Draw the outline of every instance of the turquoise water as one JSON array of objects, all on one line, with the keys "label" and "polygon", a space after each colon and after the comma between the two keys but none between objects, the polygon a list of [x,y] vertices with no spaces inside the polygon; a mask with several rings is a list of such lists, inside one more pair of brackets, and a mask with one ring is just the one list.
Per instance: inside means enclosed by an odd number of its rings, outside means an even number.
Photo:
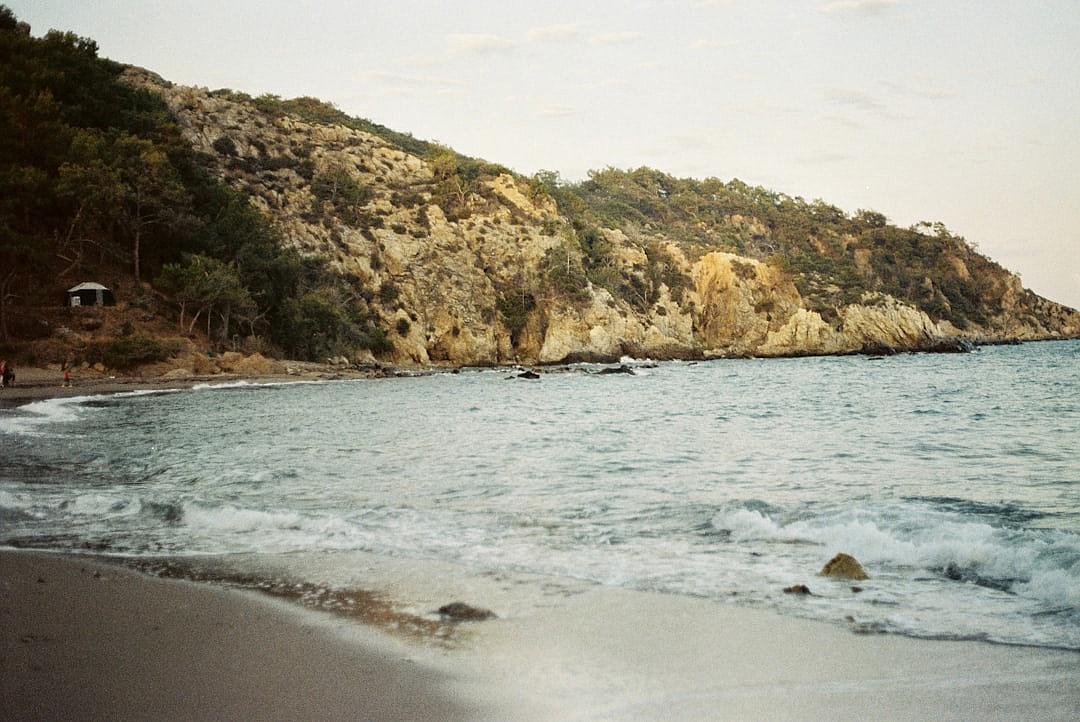
[{"label": "turquoise water", "polygon": [[[449,561],[473,572],[525,572],[776,609],[782,613],[836,621],[851,616],[859,631],[1080,648],[1080,341],[986,348],[970,355],[905,355],[876,360],[859,357],[666,363],[625,375],[597,376],[587,365],[532,381],[506,379],[507,371],[469,371],[418,378],[202,388],[190,391],[43,402],[0,413],[0,544],[78,550],[118,556],[163,557],[326,555],[323,576],[342,552],[360,551],[397,559]],[[823,563],[840,550],[857,556],[873,577],[855,594],[848,584],[815,576]],[[780,589],[806,582],[815,596],[795,599]]]}]

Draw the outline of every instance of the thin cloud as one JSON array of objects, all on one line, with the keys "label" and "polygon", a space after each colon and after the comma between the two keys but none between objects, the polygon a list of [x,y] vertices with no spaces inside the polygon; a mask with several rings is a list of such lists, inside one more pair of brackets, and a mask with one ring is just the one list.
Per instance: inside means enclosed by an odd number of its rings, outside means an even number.
[{"label": "thin cloud", "polygon": [[368,79],[374,82],[390,87],[402,89],[460,89],[466,85],[462,81],[453,79],[428,76],[409,75],[377,71],[370,71],[365,74]]},{"label": "thin cloud", "polygon": [[841,153],[831,153],[825,152],[801,157],[796,159],[799,164],[808,165],[817,165],[830,164],[848,161],[853,159],[852,155]]},{"label": "thin cloud", "polygon": [[459,54],[476,54],[480,55],[504,53],[512,51],[516,47],[516,43],[508,39],[499,36],[487,34],[452,34],[447,36],[447,44],[451,52]]},{"label": "thin cloud", "polygon": [[836,88],[825,88],[824,94],[827,101],[835,105],[849,107],[868,112],[885,113],[886,109],[882,103],[869,94],[859,91]]},{"label": "thin cloud", "polygon": [[855,130],[864,128],[863,124],[848,117],[840,115],[826,115],[821,117],[821,120],[849,129]]},{"label": "thin cloud", "polygon": [[574,84],[572,87],[585,90],[599,90],[626,87],[628,84],[627,80],[611,78],[613,79],[605,79],[590,81],[586,81]]},{"label": "thin cloud", "polygon": [[898,0],[834,0],[818,7],[820,12],[830,14],[867,15],[877,15],[890,10],[900,4]]},{"label": "thin cloud", "polygon": [[570,24],[563,24],[531,28],[526,34],[527,39],[532,42],[548,42],[552,43],[577,41],[583,37],[581,31],[576,25]]},{"label": "thin cloud", "polygon": [[729,40],[699,39],[691,44],[691,49],[721,49],[735,46],[738,42]]},{"label": "thin cloud", "polygon": [[542,108],[537,112],[538,116],[546,118],[555,118],[571,116],[577,113],[576,109],[569,106],[561,105],[555,105]]},{"label": "thin cloud", "polygon": [[946,100],[956,97],[956,93],[951,91],[944,90],[927,84],[926,87],[917,87],[891,81],[881,81],[882,85],[891,91],[899,95],[916,97],[928,100]]},{"label": "thin cloud", "polygon": [[645,37],[643,33],[635,31],[626,31],[622,32],[616,32],[597,35],[590,38],[590,42],[600,45],[607,45],[624,44],[638,41]]}]

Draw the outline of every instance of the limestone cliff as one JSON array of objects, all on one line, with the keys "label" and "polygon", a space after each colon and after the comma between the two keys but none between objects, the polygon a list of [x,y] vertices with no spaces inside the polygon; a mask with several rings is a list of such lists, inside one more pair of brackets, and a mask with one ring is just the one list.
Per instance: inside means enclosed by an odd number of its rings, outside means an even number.
[{"label": "limestone cliff", "polygon": [[[281,229],[284,239],[302,253],[327,258],[338,273],[349,279],[390,334],[393,347],[384,360],[408,364],[455,364],[552,363],[577,359],[613,359],[625,354],[657,358],[687,358],[703,356],[833,354],[873,348],[924,349],[947,337],[1036,339],[1080,335],[1080,315],[1025,291],[1016,276],[1006,273],[988,276],[996,306],[983,322],[963,329],[879,290],[844,298],[826,280],[807,285],[803,272],[769,262],[767,229],[760,219],[727,214],[724,226],[745,241],[743,254],[680,242],[656,227],[600,227],[585,240],[550,195],[509,172],[452,175],[435,160],[412,154],[381,137],[352,127],[311,122],[265,108],[241,95],[173,85],[144,70],[130,68],[124,82],[159,93],[210,171],[243,193]],[[844,247],[856,271],[869,279],[874,258],[868,249]],[[969,273],[965,248],[943,261],[953,275]],[[928,276],[922,290],[930,303],[948,299]]]}]

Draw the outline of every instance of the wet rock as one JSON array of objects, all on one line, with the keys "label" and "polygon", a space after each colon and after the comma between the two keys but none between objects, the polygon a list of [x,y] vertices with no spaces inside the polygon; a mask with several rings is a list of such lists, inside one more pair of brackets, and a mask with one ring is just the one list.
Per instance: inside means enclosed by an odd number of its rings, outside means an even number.
[{"label": "wet rock", "polygon": [[942,570],[943,575],[947,578],[954,581],[963,581],[963,574],[958,565],[953,562],[949,562]]},{"label": "wet rock", "polygon": [[932,353],[969,353],[975,351],[975,346],[970,340],[955,338],[944,338],[935,341],[926,346],[923,350]]},{"label": "wet rock", "polygon": [[461,602],[455,602],[443,606],[438,609],[438,613],[449,620],[457,622],[466,621],[482,621],[496,618],[495,614],[489,610],[484,609],[471,606]]},{"label": "wet rock", "polygon": [[812,595],[810,589],[806,585],[798,584],[783,589],[783,592],[789,594],[808,595]]},{"label": "wet rock", "polygon": [[819,574],[827,577],[857,580],[864,580],[870,578],[859,562],[853,557],[845,553],[838,553],[824,566]]},{"label": "wet rock", "polygon": [[614,368],[605,368],[598,371],[598,375],[623,374],[632,375],[636,375],[634,370],[624,364]]},{"label": "wet rock", "polygon": [[863,590],[863,588],[859,586],[852,586],[850,590],[854,593],[861,593]]},{"label": "wet rock", "polygon": [[520,379],[536,380],[540,378],[540,374],[531,370],[527,370],[514,377]]},{"label": "wet rock", "polygon": [[862,353],[870,356],[879,358],[887,356],[895,355],[899,352],[894,347],[879,341],[875,341],[864,344],[861,350]]}]

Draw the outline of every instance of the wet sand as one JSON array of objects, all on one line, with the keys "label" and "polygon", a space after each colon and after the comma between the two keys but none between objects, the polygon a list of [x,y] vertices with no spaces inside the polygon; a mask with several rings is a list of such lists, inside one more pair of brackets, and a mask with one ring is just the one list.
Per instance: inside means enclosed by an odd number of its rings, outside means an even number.
[{"label": "wet sand", "polygon": [[[582,588],[559,603],[470,626],[452,648],[392,638],[373,629],[248,592],[154,577],[75,556],[0,550],[0,719],[159,719],[614,720],[997,719],[1072,720],[1080,713],[1080,655],[1074,652],[855,634],[841,627],[696,599],[597,587]],[[467,590],[469,599],[487,604],[494,585],[450,570],[450,577],[428,576],[423,566],[409,565],[408,583],[444,598]]]},{"label": "wet sand", "polygon": [[361,644],[336,632],[332,625],[315,616],[293,613],[270,600],[219,587],[149,577],[122,568],[54,554],[0,551],[0,720],[106,719],[115,720],[176,719],[299,719],[450,720],[487,717],[478,707],[452,697],[451,678],[445,673],[408,659],[406,648],[373,638]]}]

